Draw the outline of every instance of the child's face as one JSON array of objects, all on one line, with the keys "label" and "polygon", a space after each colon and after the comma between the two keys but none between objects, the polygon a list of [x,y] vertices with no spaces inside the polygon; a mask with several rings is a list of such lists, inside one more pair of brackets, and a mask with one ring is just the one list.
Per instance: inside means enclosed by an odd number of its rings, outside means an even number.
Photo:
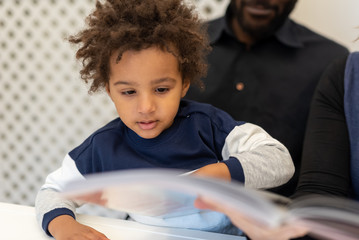
[{"label": "child's face", "polygon": [[110,68],[111,70],[109,82],[107,86],[107,92],[114,103],[120,118],[124,123],[128,127],[142,137],[148,139],[157,137],[162,132],[171,126],[179,107],[180,99],[184,97],[189,87],[189,84],[184,84],[178,66],[178,60],[170,53],[154,47],[139,51],[125,51],[120,61],[116,64],[116,53],[110,58]]}]

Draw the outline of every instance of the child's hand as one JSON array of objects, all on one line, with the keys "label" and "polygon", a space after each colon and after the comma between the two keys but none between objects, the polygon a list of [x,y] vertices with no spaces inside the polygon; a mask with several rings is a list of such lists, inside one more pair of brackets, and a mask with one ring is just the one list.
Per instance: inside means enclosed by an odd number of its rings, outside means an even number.
[{"label": "child's hand", "polygon": [[211,177],[223,179],[229,181],[231,180],[231,176],[228,168],[226,164],[222,163],[213,163],[215,164],[210,164],[198,169],[194,172],[192,173],[198,175]]},{"label": "child's hand", "polygon": [[53,219],[50,223],[48,227],[49,231],[56,240],[109,240],[105,235],[88,226],[82,224],[76,221],[75,219],[68,215],[63,215]]}]

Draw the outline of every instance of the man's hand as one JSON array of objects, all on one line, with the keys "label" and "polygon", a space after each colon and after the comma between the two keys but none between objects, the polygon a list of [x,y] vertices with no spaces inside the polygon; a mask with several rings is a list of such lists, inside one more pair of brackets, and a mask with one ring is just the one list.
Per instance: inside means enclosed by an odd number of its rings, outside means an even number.
[{"label": "man's hand", "polygon": [[221,212],[227,215],[236,226],[246,233],[248,237],[253,240],[288,240],[294,238],[301,237],[307,234],[308,230],[303,227],[295,225],[285,225],[273,228],[266,227],[252,219],[244,215],[238,211],[227,206],[222,202],[218,202],[202,197],[196,198],[195,205],[196,207],[202,209],[210,209],[216,211]]},{"label": "man's hand", "polygon": [[62,215],[53,219],[50,223],[48,227],[49,231],[56,240],[109,240],[105,235],[88,226],[82,224],[78,222],[72,217],[68,215]]}]

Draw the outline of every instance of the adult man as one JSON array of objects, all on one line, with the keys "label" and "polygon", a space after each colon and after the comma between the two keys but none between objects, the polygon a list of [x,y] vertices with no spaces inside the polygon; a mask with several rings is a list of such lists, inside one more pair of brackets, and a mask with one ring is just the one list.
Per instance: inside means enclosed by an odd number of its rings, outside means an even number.
[{"label": "adult man", "polygon": [[[348,54],[348,50],[342,46],[296,23],[288,18],[297,1],[293,0],[231,0],[228,8],[224,17],[211,21],[208,29],[213,50],[208,57],[209,69],[207,78],[203,79],[204,85],[202,89],[192,86],[186,98],[209,103],[230,113],[235,119],[251,122],[261,126],[271,135],[286,145],[291,154],[298,173],[300,164],[302,145],[307,117],[310,103],[315,87],[323,70],[333,59]],[[292,195],[297,181],[297,174],[289,183],[274,191],[286,196]]]}]

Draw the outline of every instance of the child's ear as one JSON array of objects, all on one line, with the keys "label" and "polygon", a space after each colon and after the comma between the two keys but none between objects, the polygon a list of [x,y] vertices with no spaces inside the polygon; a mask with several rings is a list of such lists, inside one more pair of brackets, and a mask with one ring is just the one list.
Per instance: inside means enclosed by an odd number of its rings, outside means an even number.
[{"label": "child's ear", "polygon": [[184,80],[182,88],[182,92],[181,97],[183,98],[186,94],[190,86],[190,81],[188,80]]},{"label": "child's ear", "polygon": [[111,99],[112,101],[112,98],[110,90],[109,83],[106,83],[106,84],[105,88],[108,95]]}]

